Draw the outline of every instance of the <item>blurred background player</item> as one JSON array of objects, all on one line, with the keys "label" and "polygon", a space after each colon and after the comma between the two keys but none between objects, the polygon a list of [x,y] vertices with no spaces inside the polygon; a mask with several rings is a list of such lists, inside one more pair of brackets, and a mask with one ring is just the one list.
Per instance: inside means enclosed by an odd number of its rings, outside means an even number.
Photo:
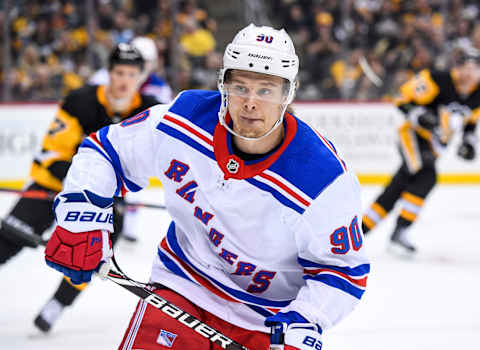
[{"label": "blurred background player", "polygon": [[[140,82],[139,91],[143,94],[153,96],[161,103],[169,103],[172,99],[172,90],[167,81],[157,72],[158,66],[158,56],[156,44],[152,39],[145,37],[137,37],[132,40],[131,45],[139,51],[145,61],[145,65]],[[88,83],[94,85],[109,85],[109,76],[108,71],[105,67],[100,69],[91,76]]]},{"label": "blurred background player", "polygon": [[[172,91],[166,80],[157,73],[158,63],[158,56],[156,44],[152,39],[145,37],[137,37],[132,40],[131,45],[139,51],[145,61],[145,65],[140,82],[140,86],[139,91],[143,94],[153,96],[161,103],[169,103],[172,99]],[[123,221],[122,238],[132,242],[137,240],[138,207],[131,206],[125,208]],[[108,85],[110,80],[107,68],[100,68],[89,80],[89,84],[104,85]],[[125,198],[130,202],[135,202],[135,194],[129,193]]]},{"label": "blurred background player", "polygon": [[480,53],[472,48],[463,49],[457,48],[453,54],[453,67],[450,71],[442,72],[425,69],[401,86],[399,95],[395,100],[397,106],[404,114],[406,119],[399,129],[399,147],[403,163],[388,185],[363,216],[363,230],[366,234],[377,225],[393,208],[395,203],[400,200],[400,213],[390,239],[392,244],[407,252],[415,252],[416,249],[408,237],[407,230],[416,220],[428,195],[437,182],[436,161],[456,132],[463,130],[462,142],[457,152],[459,156],[467,160],[474,160],[476,139],[475,134],[476,123],[480,115]]},{"label": "blurred background player", "polygon": [[[62,102],[55,118],[43,140],[42,149],[33,162],[31,169],[31,183],[26,187],[26,191],[37,190],[54,194],[62,190],[62,182],[70,166],[72,158],[84,137],[102,127],[122,120],[158,103],[154,97],[142,95],[137,90],[145,62],[139,52],[129,44],[122,43],[114,48],[109,59],[110,85],[86,86],[72,92]],[[53,200],[38,200],[27,198],[20,198],[3,222],[0,231],[0,264],[4,264],[25,246],[32,246],[27,235],[42,235],[52,224],[54,220],[52,209]],[[65,306],[71,305],[75,298],[87,285],[74,286],[65,278],[61,283],[54,296],[45,306],[35,321],[35,325],[43,331],[48,331]],[[123,206],[116,206],[115,220],[115,232],[121,232],[122,226]],[[114,242],[119,235],[112,235]]]}]

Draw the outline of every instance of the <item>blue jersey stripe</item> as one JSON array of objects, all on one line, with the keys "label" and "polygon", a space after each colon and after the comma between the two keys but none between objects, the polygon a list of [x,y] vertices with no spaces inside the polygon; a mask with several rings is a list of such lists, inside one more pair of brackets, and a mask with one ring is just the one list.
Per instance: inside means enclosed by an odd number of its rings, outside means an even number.
[{"label": "blue jersey stripe", "polygon": [[96,194],[88,190],[84,190],[84,192],[73,192],[61,194],[60,197],[65,198],[64,203],[79,202],[88,202],[100,208],[105,209],[111,207],[113,204],[113,199],[108,197],[103,197]]},{"label": "blue jersey stripe", "polygon": [[158,249],[158,254],[161,260],[166,267],[175,274],[184,278],[196,284],[198,283],[192,280],[177,266],[175,262],[171,259],[159,248]]},{"label": "blue jersey stripe", "polygon": [[300,265],[304,267],[322,268],[334,270],[351,276],[362,276],[370,272],[370,264],[364,264],[354,267],[341,267],[333,265],[328,265],[320,264],[298,257],[297,259]]},{"label": "blue jersey stripe", "polygon": [[284,205],[292,209],[301,214],[306,210],[302,208],[287,198],[282,194],[278,191],[262,182],[259,181],[253,178],[247,178],[246,181],[258,188],[262,190],[270,193],[280,202]]},{"label": "blue jersey stripe", "polygon": [[[345,172],[341,163],[334,153],[306,123],[296,118],[297,122],[297,133],[287,148],[275,163],[271,166],[269,170],[277,174],[292,184],[310,198],[315,199],[332,183],[341,175]],[[303,160],[301,164],[292,161],[292,159],[297,159],[298,155],[302,155]]]},{"label": "blue jersey stripe", "polygon": [[261,298],[253,296],[245,292],[235,289],[228,287],[211,277],[207,274],[195,267],[189,260],[183,252],[180,247],[176,238],[175,229],[175,225],[173,221],[168,230],[166,237],[168,243],[174,253],[183,261],[193,268],[196,272],[205,277],[210,281],[215,284],[218,288],[235,297],[236,298],[249,303],[267,307],[280,308],[284,307],[290,304],[291,300],[286,300],[278,301]]},{"label": "blue jersey stripe", "polygon": [[221,98],[219,91],[193,90],[189,90],[180,93],[174,104],[170,107],[169,111],[185,118],[200,128],[212,135],[214,134],[215,128],[218,122],[217,114],[220,107]]},{"label": "blue jersey stripe", "polygon": [[[161,260],[166,267],[172,272],[177,275],[186,279],[195,284],[199,284],[187,276],[176,263],[176,262],[171,259],[159,248],[158,250],[158,254]],[[266,309],[259,306],[243,303],[249,308],[265,317],[274,315],[274,313]]]},{"label": "blue jersey stripe", "polygon": [[243,304],[245,305],[254,311],[260,314],[265,317],[267,317],[275,315],[275,313],[268,310],[264,308],[255,305],[247,304]]},{"label": "blue jersey stripe", "polygon": [[198,151],[215,161],[215,157],[214,153],[193,139],[177,130],[165,124],[161,123],[157,127],[158,130],[162,131],[171,136],[183,142]]},{"label": "blue jersey stripe", "polygon": [[130,191],[135,192],[141,191],[142,187],[136,184],[125,176],[124,171],[123,171],[119,157],[113,146],[108,139],[107,135],[109,130],[109,125],[99,130],[100,141],[105,150],[110,157],[115,171],[119,173],[124,183]]},{"label": "blue jersey stripe", "polygon": [[115,196],[119,196],[121,192],[122,182],[120,175],[116,172],[114,166],[112,162],[99,148],[95,143],[87,138],[86,137],[80,146],[80,147],[89,148],[94,150],[97,152],[109,162],[114,170],[116,178],[117,183],[117,187],[115,192]]},{"label": "blue jersey stripe", "polygon": [[309,280],[309,279],[321,282],[338,289],[343,291],[353,296],[358,299],[362,299],[361,298],[365,290],[356,287],[347,281],[339,277],[331,275],[322,274],[317,276],[313,276],[307,275],[303,277],[305,280]]}]

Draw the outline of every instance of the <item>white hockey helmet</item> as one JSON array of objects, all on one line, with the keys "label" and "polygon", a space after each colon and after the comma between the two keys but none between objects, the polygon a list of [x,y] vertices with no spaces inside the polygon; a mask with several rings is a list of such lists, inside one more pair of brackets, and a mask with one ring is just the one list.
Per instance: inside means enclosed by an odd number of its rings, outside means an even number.
[{"label": "white hockey helmet", "polygon": [[158,58],[157,49],[155,44],[153,40],[149,38],[145,37],[136,37],[131,41],[131,45],[135,47],[141,54],[145,61],[156,61]]},{"label": "white hockey helmet", "polygon": [[[222,99],[219,114],[220,123],[231,133],[244,139],[257,140],[268,135],[282,123],[285,111],[288,105],[293,101],[297,84],[297,78],[299,62],[293,43],[291,39],[284,29],[279,30],[266,26],[257,26],[252,23],[237,33],[232,42],[226,48],[223,59],[223,67],[220,71],[218,83],[218,88],[221,94]],[[224,81],[226,72],[231,69],[248,71],[277,76],[286,79],[289,83],[288,93],[284,102],[280,117],[271,129],[265,134],[257,138],[252,138],[243,136],[236,133],[227,125],[225,118],[228,107],[228,94],[225,88]]]}]

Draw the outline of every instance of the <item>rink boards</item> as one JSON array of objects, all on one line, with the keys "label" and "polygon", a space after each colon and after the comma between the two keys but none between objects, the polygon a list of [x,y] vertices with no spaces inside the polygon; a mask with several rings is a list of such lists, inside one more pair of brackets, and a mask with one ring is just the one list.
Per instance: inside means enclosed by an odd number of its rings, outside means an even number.
[{"label": "rink boards", "polygon": [[[377,184],[385,182],[401,163],[396,147],[397,129],[403,118],[394,106],[387,103],[373,103],[301,102],[294,105],[295,114],[306,121],[334,143],[337,149],[347,163],[357,174],[362,184],[373,183]],[[0,104],[0,162],[3,166],[0,175],[0,186],[20,186],[28,175],[31,160],[36,152],[40,149],[42,138],[49,124],[53,119],[57,108],[55,104],[20,104]],[[438,166],[441,183],[480,183],[480,156],[473,162],[466,162],[455,155],[460,138],[458,134],[439,161]],[[159,185],[158,181],[152,180],[152,185]]]}]

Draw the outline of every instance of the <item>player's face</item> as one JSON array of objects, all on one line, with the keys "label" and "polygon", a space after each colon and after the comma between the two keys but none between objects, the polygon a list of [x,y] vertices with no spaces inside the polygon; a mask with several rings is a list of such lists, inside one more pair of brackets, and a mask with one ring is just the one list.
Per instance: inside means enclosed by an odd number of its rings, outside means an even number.
[{"label": "player's face", "polygon": [[114,98],[118,99],[122,99],[130,97],[134,94],[138,87],[141,75],[141,71],[138,66],[122,64],[118,64],[113,66],[112,70],[110,72],[110,91]]},{"label": "player's face", "polygon": [[480,64],[475,62],[471,60],[469,60],[464,63],[456,67],[456,70],[458,74],[458,79],[460,82],[467,83],[475,83],[479,81],[480,77]]},{"label": "player's face", "polygon": [[264,74],[237,70],[233,70],[226,84],[225,84],[229,97],[228,106],[228,110],[233,122],[233,130],[240,135],[247,137],[259,137],[265,135],[279,119],[283,104],[286,98],[284,91],[285,82],[284,78]]}]

